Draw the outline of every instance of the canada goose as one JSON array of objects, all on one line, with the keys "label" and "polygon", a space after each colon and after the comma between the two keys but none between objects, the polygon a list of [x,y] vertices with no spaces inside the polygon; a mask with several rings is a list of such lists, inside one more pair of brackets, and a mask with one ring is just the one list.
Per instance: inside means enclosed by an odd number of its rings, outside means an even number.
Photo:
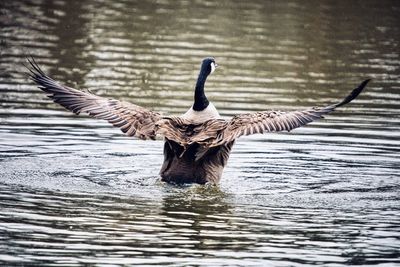
[{"label": "canada goose", "polygon": [[218,184],[235,140],[241,136],[259,133],[289,131],[318,119],[355,99],[368,83],[369,79],[364,81],[356,88],[341,102],[321,108],[310,108],[305,110],[288,112],[268,111],[237,115],[230,119],[222,119],[214,106],[207,98],[204,92],[204,87],[207,77],[216,70],[217,66],[214,58],[208,57],[203,60],[195,88],[194,99],[194,104],[186,113],[180,116],[165,116],[134,104],[113,99],[109,99],[62,85],[45,74],[36,63],[34,59],[28,60],[31,66],[30,71],[30,78],[55,102],[76,114],[83,112],[93,117],[106,120],[120,129],[129,136],[133,136],[143,139],[155,139],[157,135],[164,137],[164,161],[160,173],[163,181],[175,183],[196,183],[203,184],[207,183]]}]

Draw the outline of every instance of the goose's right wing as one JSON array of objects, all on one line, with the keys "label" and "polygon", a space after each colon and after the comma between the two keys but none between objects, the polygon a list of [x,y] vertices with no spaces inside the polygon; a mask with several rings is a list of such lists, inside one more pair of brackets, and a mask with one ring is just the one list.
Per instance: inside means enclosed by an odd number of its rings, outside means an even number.
[{"label": "goose's right wing", "polygon": [[305,110],[299,111],[288,112],[268,111],[237,115],[229,121],[224,129],[213,142],[212,146],[230,142],[241,136],[260,133],[284,131],[288,131],[305,125],[311,122],[321,118],[325,115],[333,111],[337,108],[350,102],[358,96],[370,80],[368,79],[363,82],[356,88],[342,101],[338,103],[321,108],[310,108]]},{"label": "goose's right wing", "polygon": [[102,97],[62,85],[45,74],[33,60],[28,60],[31,66],[30,71],[30,77],[38,86],[42,90],[55,102],[76,114],[85,113],[93,117],[106,120],[120,129],[129,136],[134,136],[143,139],[155,139],[156,135],[156,122],[162,118],[160,114],[130,103]]}]

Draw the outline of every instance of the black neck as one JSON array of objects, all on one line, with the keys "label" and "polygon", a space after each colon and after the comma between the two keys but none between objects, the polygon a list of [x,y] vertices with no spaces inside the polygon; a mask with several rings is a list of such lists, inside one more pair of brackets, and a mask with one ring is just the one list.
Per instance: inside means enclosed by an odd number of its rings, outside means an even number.
[{"label": "black neck", "polygon": [[196,82],[194,101],[193,110],[197,111],[201,111],[207,108],[209,104],[209,102],[206,96],[205,97],[204,88],[205,82],[207,78],[208,74],[205,73],[205,71],[201,71],[198,77],[197,84]]}]

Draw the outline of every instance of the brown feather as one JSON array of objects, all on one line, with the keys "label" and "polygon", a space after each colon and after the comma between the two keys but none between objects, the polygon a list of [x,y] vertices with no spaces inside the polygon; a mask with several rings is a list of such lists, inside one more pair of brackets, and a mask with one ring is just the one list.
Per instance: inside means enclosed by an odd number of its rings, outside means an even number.
[{"label": "brown feather", "polygon": [[57,103],[76,114],[85,113],[93,117],[106,120],[115,126],[120,127],[123,132],[130,136],[135,136],[142,139],[155,139],[155,123],[162,118],[160,114],[130,103],[101,97],[69,87],[60,84],[45,74],[33,60],[29,60],[31,65],[30,76],[33,81],[38,84],[40,89],[46,92],[47,96]]}]

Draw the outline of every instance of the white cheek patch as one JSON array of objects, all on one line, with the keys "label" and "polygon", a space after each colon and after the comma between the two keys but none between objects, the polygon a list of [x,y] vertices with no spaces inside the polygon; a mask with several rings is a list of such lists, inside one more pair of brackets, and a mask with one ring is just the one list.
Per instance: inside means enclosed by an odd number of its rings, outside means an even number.
[{"label": "white cheek patch", "polygon": [[210,74],[214,72],[216,68],[215,65],[215,63],[213,62],[211,62],[211,73]]}]

